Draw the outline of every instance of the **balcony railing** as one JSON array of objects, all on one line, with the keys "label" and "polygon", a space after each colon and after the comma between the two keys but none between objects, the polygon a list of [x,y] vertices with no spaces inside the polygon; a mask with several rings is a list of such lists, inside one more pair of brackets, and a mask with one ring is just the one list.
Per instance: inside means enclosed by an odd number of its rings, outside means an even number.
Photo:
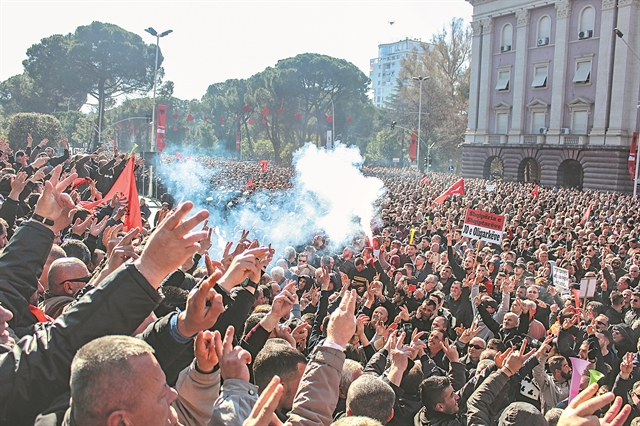
[{"label": "balcony railing", "polygon": [[538,142],[538,136],[536,135],[524,135],[523,138],[523,143],[526,144],[537,144]]}]

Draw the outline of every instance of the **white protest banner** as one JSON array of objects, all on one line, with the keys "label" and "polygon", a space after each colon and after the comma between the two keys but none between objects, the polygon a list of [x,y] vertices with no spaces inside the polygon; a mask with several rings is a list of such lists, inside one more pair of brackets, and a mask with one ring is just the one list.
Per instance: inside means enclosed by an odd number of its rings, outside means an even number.
[{"label": "white protest banner", "polygon": [[596,289],[596,285],[597,281],[595,277],[591,277],[589,278],[583,278],[580,283],[580,289],[579,298],[583,298],[587,297],[590,298],[594,297]]},{"label": "white protest banner", "polygon": [[568,270],[555,266],[552,273],[553,283],[556,288],[562,292],[568,292],[569,288],[569,277]]},{"label": "white protest banner", "polygon": [[485,188],[486,190],[486,191],[490,192],[495,190],[495,185],[493,185],[487,184]]},{"label": "white protest banner", "polygon": [[468,209],[466,215],[463,226],[462,235],[474,239],[478,239],[489,243],[500,244],[505,224],[505,218],[504,216],[477,210]]}]

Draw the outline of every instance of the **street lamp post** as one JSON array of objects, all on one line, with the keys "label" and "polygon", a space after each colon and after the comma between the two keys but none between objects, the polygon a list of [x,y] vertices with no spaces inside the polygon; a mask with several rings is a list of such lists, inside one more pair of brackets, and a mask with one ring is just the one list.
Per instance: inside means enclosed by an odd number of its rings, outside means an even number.
[{"label": "street lamp post", "polygon": [[334,103],[332,98],[331,97],[332,111],[332,148],[335,147],[335,116]]},{"label": "street lamp post", "polygon": [[[419,177],[420,171],[420,142],[421,126],[421,122],[422,90],[422,85],[423,81],[430,79],[430,76],[425,77],[421,76],[413,77],[412,79],[419,82],[419,101],[418,122],[418,126],[417,157],[417,174]],[[427,162],[427,173],[429,170],[429,166]],[[429,156],[429,151],[428,154]]]},{"label": "street lamp post", "polygon": [[[640,143],[637,143],[637,147],[635,155],[635,165],[634,178],[633,197],[636,198],[637,197],[638,175],[638,169],[640,165]],[[623,37],[624,35],[618,28],[614,28],[614,32],[617,37],[622,40],[627,47],[640,62],[640,57],[636,51],[631,47]],[[636,129],[637,134],[640,130],[640,99],[637,106]]]},{"label": "street lamp post", "polygon": [[150,27],[144,30],[144,31],[156,37],[155,70],[154,68],[153,95],[152,124],[151,122],[152,127],[150,147],[150,151],[153,152],[155,151],[155,142],[156,128],[155,121],[156,99],[157,73],[158,69],[159,51],[159,39],[173,32],[171,29],[165,31],[159,34],[154,28]]}]

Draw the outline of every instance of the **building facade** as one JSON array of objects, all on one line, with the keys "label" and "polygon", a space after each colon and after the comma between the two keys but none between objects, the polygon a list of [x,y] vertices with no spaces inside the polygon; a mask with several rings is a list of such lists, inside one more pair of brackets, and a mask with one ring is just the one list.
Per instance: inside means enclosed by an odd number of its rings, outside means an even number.
[{"label": "building facade", "polygon": [[378,57],[370,60],[370,77],[372,84],[374,104],[378,107],[385,107],[388,97],[396,92],[397,86],[397,80],[401,67],[402,58],[407,58],[411,55],[415,55],[423,52],[421,40],[406,38],[397,42],[378,45]]},{"label": "building facade", "polygon": [[[614,191],[632,191],[632,185],[627,166],[633,132],[637,131],[639,123],[640,77],[640,61],[631,50],[640,51],[640,0],[466,0],[474,6],[472,27],[473,35],[468,127],[463,146],[462,172],[464,176],[488,178],[492,170],[502,168],[502,179],[510,181],[535,181],[547,186],[564,186]],[[614,28],[619,28],[630,49],[614,33]]]}]

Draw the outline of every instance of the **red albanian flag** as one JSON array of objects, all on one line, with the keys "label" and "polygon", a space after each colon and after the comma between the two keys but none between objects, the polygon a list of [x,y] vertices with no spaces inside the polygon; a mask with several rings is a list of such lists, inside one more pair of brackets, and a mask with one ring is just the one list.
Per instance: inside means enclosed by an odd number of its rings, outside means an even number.
[{"label": "red albanian flag", "polygon": [[269,112],[269,108],[264,108],[261,112],[264,117],[268,116],[270,111]]},{"label": "red albanian flag", "polygon": [[243,108],[245,112],[249,112],[250,108],[251,108],[249,104],[245,104]]},{"label": "red albanian flag", "polygon": [[258,162],[260,166],[262,171],[267,171],[268,169],[268,160],[262,160]]},{"label": "red albanian flag", "polygon": [[353,123],[351,122],[353,121],[351,116],[350,116],[345,120],[349,123]]},{"label": "red albanian flag", "polygon": [[208,121],[209,117],[208,119],[208,116],[204,115],[203,119],[206,121]]},{"label": "red albanian flag", "polygon": [[255,185],[253,181],[253,179],[250,179],[246,185],[246,189],[250,189],[253,190],[255,189]]},{"label": "red albanian flag", "polygon": [[464,181],[462,177],[448,189],[435,199],[433,201],[437,203],[441,204],[445,201],[448,196],[456,194],[460,195],[464,195]]},{"label": "red albanian flag", "polygon": [[178,118],[178,114],[176,113],[175,112],[172,116],[172,118],[177,119]]},{"label": "red albanian flag", "polygon": [[249,118],[248,123],[249,125],[253,125],[254,124],[254,120],[251,118]]},{"label": "red albanian flag", "polygon": [[123,194],[127,201],[127,210],[123,220],[125,232],[137,227],[142,229],[142,221],[136,184],[136,180],[134,172],[135,168],[135,156],[131,156],[128,161],[126,166],[108,193],[101,200],[93,202],[81,202],[80,206],[86,209],[92,209],[98,206],[109,202],[117,192]]},{"label": "red albanian flag", "polygon": [[535,197],[539,197],[539,187],[537,184],[533,189],[531,193],[531,196]]},{"label": "red albanian flag", "polygon": [[632,142],[628,159],[628,168],[631,180],[635,180],[635,167],[637,151],[638,136],[638,132],[633,132]]},{"label": "red albanian flag", "polygon": [[261,121],[263,125],[266,125],[267,123],[268,122],[264,119],[261,120]]},{"label": "red albanian flag", "polygon": [[428,186],[429,184],[430,186],[430,182],[427,176],[426,176],[421,180],[421,184],[422,183]]},{"label": "red albanian flag", "polygon": [[333,116],[327,116],[326,118],[328,123],[332,123],[333,121]]},{"label": "red albanian flag", "polygon": [[281,115],[283,114],[283,109],[281,108],[279,109],[278,110],[278,114]]},{"label": "red albanian flag", "polygon": [[220,118],[219,120],[220,124],[224,124],[226,120],[224,118]]},{"label": "red albanian flag", "polygon": [[176,126],[174,126],[173,129],[174,131],[178,131],[178,127]]},{"label": "red albanian flag", "polygon": [[301,115],[300,113],[296,113],[294,116],[295,119],[299,121],[301,119]]},{"label": "red albanian flag", "polygon": [[187,118],[187,120],[191,122],[192,121],[195,119],[193,118],[192,114],[189,114]]}]

